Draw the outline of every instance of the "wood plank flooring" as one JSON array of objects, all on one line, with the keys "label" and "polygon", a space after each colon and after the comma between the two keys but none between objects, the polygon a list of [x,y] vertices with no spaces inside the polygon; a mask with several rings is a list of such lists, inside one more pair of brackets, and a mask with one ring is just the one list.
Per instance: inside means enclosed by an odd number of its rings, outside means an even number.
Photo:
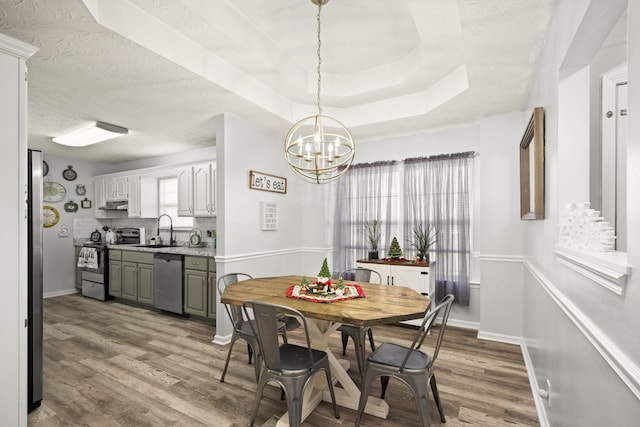
[{"label": "wood plank flooring", "polygon": [[[246,344],[241,340],[235,345],[225,383],[219,381],[228,348],[210,343],[216,331],[214,326],[202,321],[185,319],[111,301],[106,303],[76,295],[46,299],[44,303],[44,399],[41,407],[29,414],[28,425],[32,427],[83,426],[101,427],[114,426],[148,427],[169,426],[248,426],[256,389],[253,366],[247,364]],[[437,381],[447,421],[443,426],[539,426],[522,356],[518,346],[477,340],[473,331],[448,327],[437,363]],[[365,414],[361,426],[417,426],[418,422],[413,396],[401,382],[391,380],[386,398],[390,408],[388,419],[384,420]],[[275,427],[276,416],[286,412],[286,402],[280,400],[279,388],[267,387],[255,426]],[[304,426],[354,425],[355,411],[340,407],[341,419],[335,420],[329,404],[323,402],[305,422]],[[410,342],[414,334],[414,329],[400,326],[374,327],[376,341]],[[353,381],[359,384],[353,346],[350,341],[346,358],[351,361]],[[431,395],[431,425],[442,425]],[[341,353],[340,335],[336,333],[330,345],[336,355]],[[379,395],[379,382],[372,391]],[[289,336],[295,340],[295,330]]]}]

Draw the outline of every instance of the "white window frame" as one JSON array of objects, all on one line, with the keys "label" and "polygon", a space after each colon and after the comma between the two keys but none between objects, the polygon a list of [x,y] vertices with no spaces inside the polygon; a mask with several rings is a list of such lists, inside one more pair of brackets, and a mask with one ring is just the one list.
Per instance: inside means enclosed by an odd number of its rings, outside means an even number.
[{"label": "white window frame", "polygon": [[[185,230],[193,228],[194,223],[193,217],[178,216],[177,211],[178,202],[177,195],[177,176],[158,177],[158,215],[166,214],[170,216],[172,220],[174,230],[184,229]],[[163,194],[163,187],[164,183],[168,183],[170,181],[175,181],[175,192],[172,194],[175,195],[175,200],[171,199],[167,200],[165,196],[173,197],[171,193]],[[168,230],[169,228],[167,221],[161,221],[161,226],[159,227],[163,230]]]}]

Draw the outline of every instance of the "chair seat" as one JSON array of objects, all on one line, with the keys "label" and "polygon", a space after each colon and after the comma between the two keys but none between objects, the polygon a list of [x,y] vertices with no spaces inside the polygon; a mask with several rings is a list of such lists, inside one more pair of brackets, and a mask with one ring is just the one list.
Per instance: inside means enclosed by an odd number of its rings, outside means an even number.
[{"label": "chair seat", "polygon": [[[408,348],[403,346],[392,343],[382,343],[368,358],[369,361],[375,363],[392,367],[400,367],[402,364],[407,354]],[[432,357],[425,353],[417,350],[411,350],[411,353],[405,367],[406,370],[424,370],[430,367],[432,363]]]},{"label": "chair seat", "polygon": [[314,365],[315,362],[327,357],[326,352],[314,349],[312,349],[312,354],[313,360],[309,360],[309,348],[291,344],[283,344],[280,348],[280,362],[282,370],[292,374],[297,374],[300,372],[311,369]]}]

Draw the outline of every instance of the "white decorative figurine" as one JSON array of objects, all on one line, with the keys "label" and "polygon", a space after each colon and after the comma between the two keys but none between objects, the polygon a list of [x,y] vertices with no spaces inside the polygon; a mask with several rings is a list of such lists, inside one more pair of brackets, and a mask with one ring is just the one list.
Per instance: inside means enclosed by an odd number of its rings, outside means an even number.
[{"label": "white decorative figurine", "polygon": [[599,216],[601,212],[590,209],[590,202],[568,203],[565,210],[560,216],[558,224],[559,229],[558,246],[561,246],[573,249],[600,252],[611,251],[615,250],[615,236],[613,228]]}]

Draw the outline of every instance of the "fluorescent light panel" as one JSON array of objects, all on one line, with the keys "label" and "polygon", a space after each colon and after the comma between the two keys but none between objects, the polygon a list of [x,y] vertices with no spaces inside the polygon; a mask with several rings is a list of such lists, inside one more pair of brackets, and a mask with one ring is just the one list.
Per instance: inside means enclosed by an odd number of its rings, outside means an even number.
[{"label": "fluorescent light panel", "polygon": [[111,139],[128,134],[128,129],[126,128],[102,122],[96,122],[90,126],[72,132],[67,134],[52,138],[53,142],[64,145],[75,147],[82,147]]}]

